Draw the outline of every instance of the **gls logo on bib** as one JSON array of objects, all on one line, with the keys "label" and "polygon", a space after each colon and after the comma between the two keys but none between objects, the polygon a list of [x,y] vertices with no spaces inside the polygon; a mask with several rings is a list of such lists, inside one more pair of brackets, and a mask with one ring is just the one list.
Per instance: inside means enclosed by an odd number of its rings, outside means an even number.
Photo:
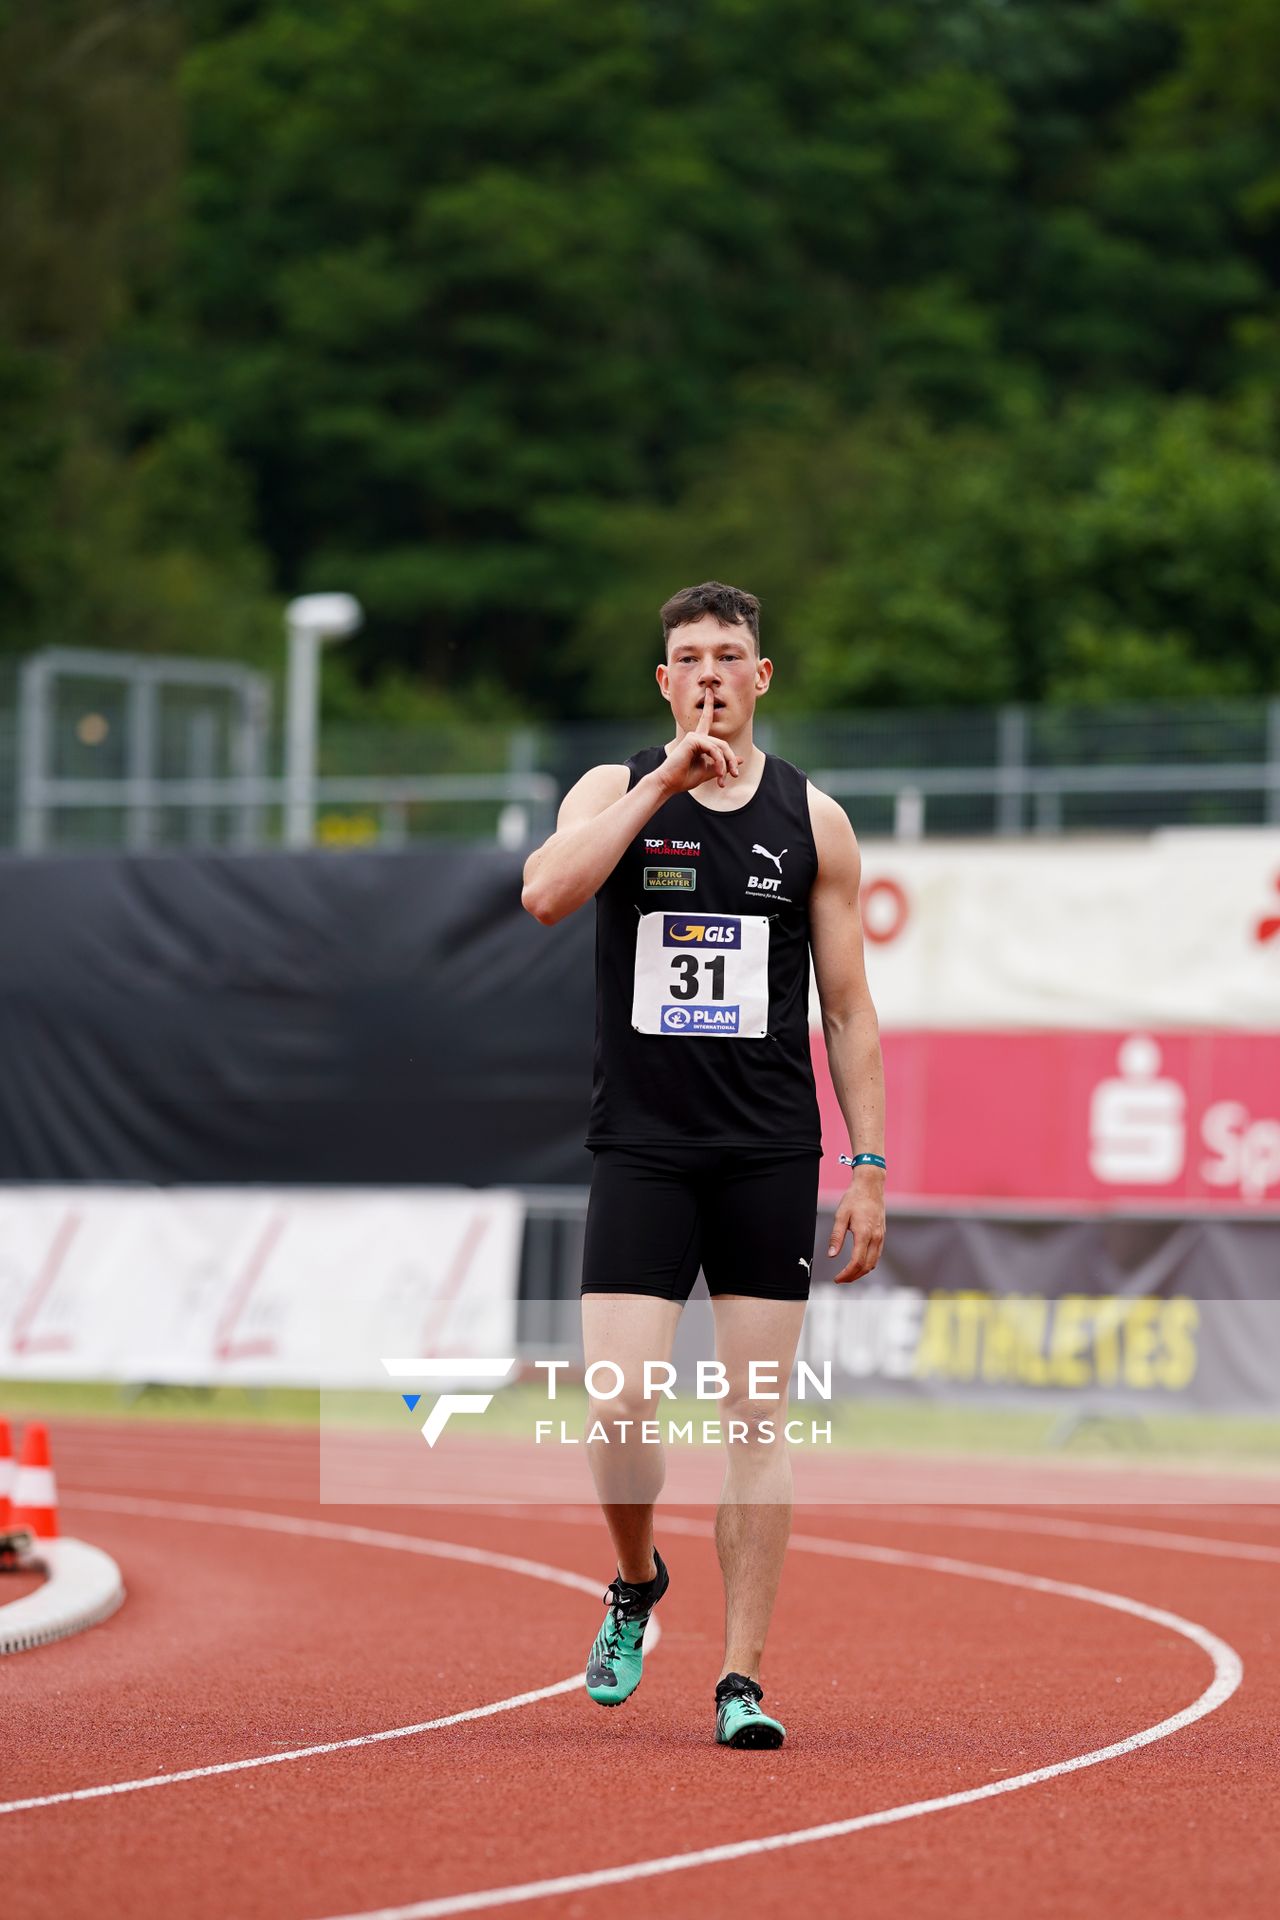
[{"label": "gls logo on bib", "polygon": [[663,946],[676,946],[689,944],[714,945],[726,948],[741,949],[741,923],[736,919],[693,921],[680,916],[664,915]]}]

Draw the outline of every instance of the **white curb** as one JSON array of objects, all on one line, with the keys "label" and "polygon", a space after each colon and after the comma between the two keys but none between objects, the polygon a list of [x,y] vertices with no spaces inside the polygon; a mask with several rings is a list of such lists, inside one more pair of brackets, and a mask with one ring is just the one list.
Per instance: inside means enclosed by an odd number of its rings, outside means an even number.
[{"label": "white curb", "polygon": [[21,1652],[64,1638],[101,1622],[114,1613],[126,1597],[119,1565],[104,1550],[75,1539],[38,1540],[30,1566],[47,1568],[47,1578],[38,1590],[0,1607],[0,1655]]}]

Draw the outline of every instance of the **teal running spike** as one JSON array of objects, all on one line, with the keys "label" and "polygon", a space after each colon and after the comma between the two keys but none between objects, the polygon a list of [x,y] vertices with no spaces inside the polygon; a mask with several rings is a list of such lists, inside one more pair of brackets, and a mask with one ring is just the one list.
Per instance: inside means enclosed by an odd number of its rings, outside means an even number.
[{"label": "teal running spike", "polygon": [[782,1724],[761,1712],[762,1688],[755,1682],[739,1673],[729,1673],[719,1682],[716,1689],[717,1716],[716,1739],[718,1743],[735,1747],[763,1749],[780,1747],[787,1736]]},{"label": "teal running spike", "polygon": [[586,1691],[596,1703],[610,1707],[622,1704],[637,1688],[642,1678],[644,1633],[652,1610],[670,1585],[668,1569],[654,1548],[655,1580],[641,1586],[616,1578],[603,1596],[609,1610],[591,1649],[585,1673]]}]

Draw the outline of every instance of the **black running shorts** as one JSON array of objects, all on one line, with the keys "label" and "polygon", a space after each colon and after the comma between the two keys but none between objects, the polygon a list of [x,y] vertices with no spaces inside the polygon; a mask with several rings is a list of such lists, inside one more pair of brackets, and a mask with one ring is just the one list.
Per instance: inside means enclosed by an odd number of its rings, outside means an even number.
[{"label": "black running shorts", "polygon": [[684,1302],[702,1268],[711,1294],[737,1294],[784,1300],[807,1299],[815,1247],[819,1154],[766,1154],[735,1148],[680,1146],[596,1148],[585,1235],[582,1292],[642,1293]]}]

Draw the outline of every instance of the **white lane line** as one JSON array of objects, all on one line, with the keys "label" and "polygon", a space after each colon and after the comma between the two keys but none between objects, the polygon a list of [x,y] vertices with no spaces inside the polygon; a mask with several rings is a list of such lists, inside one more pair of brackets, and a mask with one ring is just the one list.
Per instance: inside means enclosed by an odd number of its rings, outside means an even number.
[{"label": "white lane line", "polygon": [[[1110,1760],[1167,1737],[1217,1709],[1239,1688],[1244,1665],[1233,1647],[1198,1623],[1106,1591],[947,1558],[799,1534],[792,1543],[803,1550],[978,1579],[1098,1604],[1176,1632],[1202,1648],[1213,1662],[1214,1679],[1197,1700],[1176,1714],[1108,1746],[984,1786],[826,1824],[587,1873],[458,1895],[396,1908],[370,1910],[344,1920],[429,1920],[658,1876],[826,1840],[989,1799]],[[342,1539],[427,1553],[444,1546],[443,1556],[480,1564],[496,1562],[595,1593],[595,1585],[579,1576],[482,1550],[296,1517],[114,1496],[97,1496],[87,1503],[123,1512],[254,1526],[267,1530]],[[91,1798],[297,1758],[351,1744],[362,1745],[426,1730],[437,1723],[423,1723],[421,1728],[391,1730],[343,1742],[132,1783],[118,1783],[1,1808],[0,1812],[76,1799]],[[579,1685],[577,1675],[557,1686],[458,1716],[472,1719]],[[710,1536],[711,1525],[668,1516],[669,1531]]]},{"label": "white lane line", "polygon": [[[63,1496],[71,1504],[153,1518],[230,1525],[394,1550],[454,1561],[546,1581],[600,1598],[600,1581],[518,1556],[350,1525],[261,1512],[146,1499],[140,1497],[72,1494]],[[0,1815],[110,1797],[255,1769],[405,1738],[508,1711],[575,1690],[583,1684],[580,1671],[556,1683],[485,1705],[422,1722],[237,1760],[0,1803]],[[645,1642],[647,1653],[657,1644],[661,1629],[654,1615]]]},{"label": "white lane line", "polygon": [[324,1539],[455,1560],[548,1581],[600,1597],[600,1582],[541,1562],[493,1551],[349,1524],[259,1510],[152,1499],[142,1496],[76,1492],[63,1492],[66,1504],[151,1518],[178,1519],[207,1524],[228,1524],[251,1529]]},{"label": "white lane line", "polygon": [[[1122,1613],[1181,1635],[1207,1654],[1213,1666],[1213,1681],[1193,1703],[1158,1723],[1104,1747],[989,1784],[827,1823],[602,1869],[341,1916],[341,1920],[432,1920],[583,1892],[821,1842],[988,1800],[1109,1761],[1168,1737],[1216,1710],[1238,1689],[1243,1677],[1243,1662],[1233,1647],[1199,1623],[1108,1591],[948,1558],[805,1535],[793,1535],[790,1544],[805,1551],[959,1576],[1074,1599]],[[670,1531],[712,1534],[708,1523],[687,1521],[677,1526],[672,1515],[663,1524]]]},{"label": "white lane line", "polygon": [[1046,1516],[1031,1517],[967,1509],[955,1510],[914,1509],[897,1511],[884,1517],[893,1525],[900,1521],[923,1525],[939,1524],[973,1529],[1035,1534],[1082,1540],[1094,1540],[1280,1565],[1280,1547],[1107,1522],[1086,1522]]},{"label": "white lane line", "polygon": [[560,1682],[480,1707],[423,1722],[285,1751],[228,1762],[0,1803],[0,1816],[77,1802],[99,1799],[235,1773],[404,1738],[524,1706],[565,1693],[582,1685],[580,1674]]},{"label": "white lane line", "polygon": [[[990,1799],[1116,1758],[1173,1734],[1221,1706],[1239,1686],[1243,1667],[1235,1650],[1203,1628],[1158,1609],[1147,1609],[1120,1596],[1080,1588],[1063,1590],[1174,1629],[1209,1650],[1214,1663],[1215,1679],[1196,1702],[1160,1723],[1106,1747],[999,1782],[816,1826],[628,1864],[623,1866],[343,1916],[343,1920],[429,1920],[607,1887],[834,1839]],[[983,1577],[982,1569],[965,1567],[970,1577]],[[1037,1583],[1041,1590],[1057,1590],[1057,1583]],[[947,1563],[944,1570],[956,1572],[963,1563]]]},{"label": "white lane line", "polygon": [[[970,1529],[1030,1533],[1081,1540],[1140,1545],[1149,1548],[1280,1565],[1280,1547],[1097,1521],[1073,1521],[1056,1517],[998,1513],[985,1509],[932,1509],[915,1506],[892,1510],[868,1509],[855,1505],[845,1510],[873,1524],[937,1524]],[[539,1510],[560,1524],[598,1525],[597,1516],[589,1511],[559,1507]],[[668,1514],[659,1523],[664,1530],[711,1535],[709,1524]],[[485,1509],[501,1517],[519,1520],[527,1518],[528,1509],[504,1504]]]}]

